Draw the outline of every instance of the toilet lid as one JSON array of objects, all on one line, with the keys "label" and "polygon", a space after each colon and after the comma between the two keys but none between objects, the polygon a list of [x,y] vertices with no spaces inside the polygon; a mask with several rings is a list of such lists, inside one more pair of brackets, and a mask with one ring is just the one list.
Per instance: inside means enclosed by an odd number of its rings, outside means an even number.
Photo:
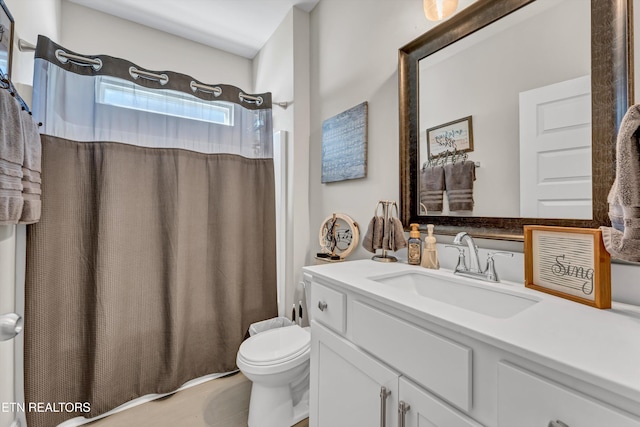
[{"label": "toilet lid", "polygon": [[255,335],[244,341],[240,346],[239,353],[244,360],[253,364],[267,364],[285,361],[294,358],[300,354],[305,352],[310,346],[310,335],[308,331],[296,325],[273,329]]}]

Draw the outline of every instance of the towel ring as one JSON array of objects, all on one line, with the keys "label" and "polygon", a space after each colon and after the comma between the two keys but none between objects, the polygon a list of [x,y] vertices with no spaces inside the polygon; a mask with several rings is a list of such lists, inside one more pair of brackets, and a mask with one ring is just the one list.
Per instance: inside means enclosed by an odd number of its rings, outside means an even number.
[{"label": "towel ring", "polygon": [[[383,204],[383,201],[379,200],[374,211],[374,217],[377,216],[378,216],[379,207]],[[384,210],[384,207],[383,208]]]},{"label": "towel ring", "polygon": [[[394,217],[399,218],[399,209],[397,203],[394,201],[392,205],[395,208],[396,216]],[[389,216],[392,217],[392,215]]]}]

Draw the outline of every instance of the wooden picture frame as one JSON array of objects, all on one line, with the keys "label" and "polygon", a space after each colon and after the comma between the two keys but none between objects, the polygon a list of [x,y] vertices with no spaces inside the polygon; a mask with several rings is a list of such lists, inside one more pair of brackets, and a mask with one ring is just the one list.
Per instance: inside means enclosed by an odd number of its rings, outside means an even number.
[{"label": "wooden picture frame", "polygon": [[456,152],[459,153],[469,152],[474,150],[473,141],[473,137],[472,116],[462,118],[427,129],[426,132],[427,158],[432,159]]},{"label": "wooden picture frame", "polygon": [[0,77],[4,75],[9,78],[11,77],[12,59],[14,36],[14,19],[4,1],[0,0]]},{"label": "wooden picture frame", "polygon": [[601,309],[611,308],[611,269],[610,256],[604,247],[601,231],[597,229],[526,225],[524,229],[525,283],[526,287]]}]

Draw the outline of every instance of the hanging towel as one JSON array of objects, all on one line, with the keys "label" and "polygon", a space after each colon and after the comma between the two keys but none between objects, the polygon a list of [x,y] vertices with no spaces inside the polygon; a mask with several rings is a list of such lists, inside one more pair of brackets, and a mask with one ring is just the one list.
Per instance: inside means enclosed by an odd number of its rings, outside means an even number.
[{"label": "hanging towel", "polygon": [[371,220],[368,226],[367,230],[363,239],[363,245],[364,249],[375,254],[375,250],[373,246],[373,239],[376,223],[377,217],[374,216]]},{"label": "hanging towel", "polygon": [[389,219],[389,226],[392,231],[392,239],[390,242],[391,246],[390,250],[395,251],[407,247],[407,241],[405,236],[403,227],[401,221],[397,218],[393,217]]},{"label": "hanging towel", "polygon": [[441,212],[443,208],[443,193],[445,189],[445,174],[442,166],[432,166],[428,167],[423,167],[421,171],[420,182],[420,202],[426,209],[428,214],[432,212]]},{"label": "hanging towel", "polygon": [[24,202],[22,213],[20,219],[20,223],[25,224],[31,224],[39,221],[41,213],[41,143],[38,127],[32,117],[27,112],[23,112],[20,115],[22,123],[24,151],[24,160],[22,168],[22,172],[23,176],[22,180],[23,190],[22,195]]},{"label": "hanging towel", "polygon": [[372,243],[374,251],[374,253],[376,249],[383,249],[383,239],[385,227],[384,218],[380,216],[374,217],[375,222],[375,226],[374,226]]},{"label": "hanging towel", "polygon": [[363,240],[363,246],[366,250],[370,252],[375,253],[377,249],[383,249],[384,219],[384,218],[376,215],[372,218],[370,222],[366,233]]},{"label": "hanging towel", "polygon": [[634,105],[628,109],[620,125],[616,145],[616,176],[608,196],[609,212],[612,227],[600,227],[605,247],[612,257],[627,261],[640,262],[640,149],[639,145],[640,119],[640,105]]},{"label": "hanging towel", "polygon": [[462,211],[472,211],[474,206],[473,193],[473,183],[476,179],[475,172],[475,163],[472,161],[463,161],[444,165],[445,181],[445,185],[448,197],[449,209],[451,212]]},{"label": "hanging towel", "polygon": [[22,185],[22,166],[24,159],[24,150],[22,124],[20,118],[22,110],[18,101],[6,90],[0,89],[0,225],[17,224],[20,218],[23,206]]},{"label": "hanging towel", "polygon": [[389,225],[391,225],[391,219],[389,218],[385,222],[383,218],[383,234],[382,245],[381,249],[386,250],[391,250],[393,238],[394,238],[393,233],[393,227]]}]

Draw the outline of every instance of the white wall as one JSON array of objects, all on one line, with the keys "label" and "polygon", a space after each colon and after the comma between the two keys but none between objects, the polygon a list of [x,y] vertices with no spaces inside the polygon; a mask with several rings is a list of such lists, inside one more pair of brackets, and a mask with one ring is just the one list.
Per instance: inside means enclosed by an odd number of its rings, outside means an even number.
[{"label": "white wall", "polygon": [[[399,200],[399,148],[397,50],[433,26],[425,19],[419,1],[409,0],[386,1],[382,0],[360,1],[322,0],[311,14],[311,128],[309,178],[311,243],[310,256],[316,252],[317,229],[324,218],[332,212],[346,213],[356,219],[364,235],[378,199]],[[320,184],[322,121],[364,101],[369,101],[368,176],[363,179],[327,184]],[[612,267],[613,295],[615,300],[640,304],[640,267],[616,263]],[[487,240],[479,240],[478,244],[482,247],[523,252],[522,243]],[[498,265],[509,262],[515,263],[504,268],[510,271],[523,271],[522,257],[510,260],[500,258]],[[360,247],[351,255],[351,259],[371,258],[371,254]],[[451,237],[437,236],[439,243],[450,242]],[[441,251],[440,257],[456,257],[451,253]],[[406,249],[396,254],[406,259]]]},{"label": "white wall", "polygon": [[[334,212],[350,215],[359,225],[362,237],[379,199],[399,200],[399,139],[397,62],[399,48],[434,25],[425,19],[420,1],[410,0],[385,1],[381,0],[361,1],[322,0],[311,13],[311,130],[309,176],[310,212],[310,257],[319,251],[318,230],[323,219]],[[321,155],[322,121],[358,104],[368,100],[368,119],[367,178],[325,184],[321,184]],[[367,258],[372,255],[360,246],[349,258]]]},{"label": "white wall", "polygon": [[274,105],[273,109],[274,131],[287,130],[289,135],[287,156],[288,160],[288,190],[287,211],[288,223],[287,227],[285,313],[290,314],[289,309],[294,302],[293,297],[297,284],[301,279],[301,269],[307,262],[307,255],[309,251],[309,196],[308,187],[309,175],[308,171],[309,157],[309,102],[310,97],[309,80],[309,14],[294,7],[289,13],[253,61],[256,92],[271,91],[275,102],[287,102],[291,104],[285,109]]},{"label": "white wall", "polygon": [[147,27],[63,0],[62,5],[61,38],[52,40],[71,50],[81,54],[105,54],[128,60],[145,69],[158,71],[169,70],[189,75],[204,83],[213,84],[221,83],[234,85],[248,92],[253,92],[252,69],[250,60]]},{"label": "white wall", "polygon": [[59,40],[61,29],[61,0],[4,0],[15,20],[14,48],[12,80],[16,83],[31,85],[33,78],[33,52],[19,52],[17,45],[18,39],[21,38],[33,44],[36,43],[38,34],[42,34],[54,40]]}]

